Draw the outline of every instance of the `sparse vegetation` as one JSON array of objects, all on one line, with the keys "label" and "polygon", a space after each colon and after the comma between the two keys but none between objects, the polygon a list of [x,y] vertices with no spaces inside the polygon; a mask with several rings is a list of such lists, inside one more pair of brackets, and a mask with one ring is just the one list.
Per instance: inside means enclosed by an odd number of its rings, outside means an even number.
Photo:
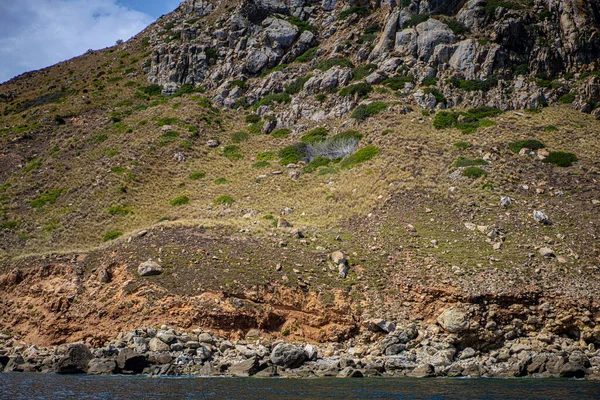
[{"label": "sparse vegetation", "polygon": [[472,147],[472,144],[468,142],[463,141],[459,141],[459,142],[454,143],[454,147],[455,147],[460,150],[465,150]]},{"label": "sparse vegetation", "polygon": [[229,181],[225,178],[217,178],[214,182],[214,184],[221,185],[227,184]]},{"label": "sparse vegetation", "polygon": [[475,159],[471,159],[461,156],[454,162],[454,166],[457,167],[481,166],[489,165],[490,164],[486,161],[480,158]]},{"label": "sparse vegetation", "polygon": [[341,96],[352,96],[360,98],[367,96],[373,89],[371,85],[364,82],[351,85],[345,87],[337,93]]},{"label": "sparse vegetation", "polygon": [[107,211],[108,214],[114,216],[123,216],[133,214],[133,211],[125,207],[121,206],[111,206]]},{"label": "sparse vegetation", "polygon": [[339,20],[345,20],[349,16],[353,14],[358,14],[356,15],[362,16],[368,14],[369,10],[369,6],[352,6],[347,9],[341,12],[339,16]]},{"label": "sparse vegetation", "polygon": [[191,173],[188,178],[191,180],[197,180],[202,179],[206,177],[206,173],[202,171],[197,171],[192,173]]},{"label": "sparse vegetation", "polygon": [[292,164],[296,163],[304,159],[308,156],[307,150],[308,146],[306,143],[298,143],[291,145],[284,148],[279,151],[280,164],[286,166],[284,165]]},{"label": "sparse vegetation", "polygon": [[323,127],[319,127],[312,130],[303,135],[300,139],[302,142],[312,144],[325,140],[328,134],[328,130],[327,129]]},{"label": "sparse vegetation", "polygon": [[214,200],[215,205],[216,204],[221,204],[228,205],[228,206],[232,205],[235,201],[232,197],[227,195],[224,195]]},{"label": "sparse vegetation", "polygon": [[40,194],[38,198],[30,202],[30,206],[33,208],[39,208],[43,207],[48,204],[54,204],[57,200],[63,193],[63,189],[54,189]]},{"label": "sparse vegetation", "polygon": [[233,160],[237,160],[243,158],[243,156],[239,153],[240,149],[239,146],[235,145],[229,145],[224,147],[223,152],[223,156]]},{"label": "sparse vegetation", "polygon": [[270,135],[276,138],[284,138],[289,137],[290,133],[291,135],[291,130],[287,128],[277,128],[279,129],[275,129]]},{"label": "sparse vegetation", "polygon": [[347,68],[354,68],[353,64],[350,60],[343,58],[331,58],[320,62],[315,65],[315,69],[318,69],[322,71],[326,71],[336,66]]},{"label": "sparse vegetation", "polygon": [[246,132],[242,131],[236,131],[231,134],[231,140],[235,143],[240,143],[240,142],[248,140],[249,136],[250,135]]}]

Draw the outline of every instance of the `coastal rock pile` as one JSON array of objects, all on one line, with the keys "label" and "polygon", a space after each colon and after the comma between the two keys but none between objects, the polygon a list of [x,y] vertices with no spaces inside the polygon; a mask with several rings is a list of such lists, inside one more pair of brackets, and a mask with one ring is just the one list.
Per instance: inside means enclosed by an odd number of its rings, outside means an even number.
[{"label": "coastal rock pile", "polygon": [[476,350],[450,332],[464,328],[460,311],[452,309],[440,316],[439,324],[447,327],[443,329],[436,325],[418,326],[413,323],[398,324],[387,332],[383,330],[367,329],[352,341],[317,345],[303,345],[271,340],[259,336],[251,340],[229,341],[198,329],[187,332],[164,326],[157,328],[143,328],[119,335],[116,339],[99,348],[92,348],[82,343],[45,348],[27,347],[6,336],[0,345],[0,372],[41,372],[105,374],[192,375],[198,376],[317,377],[400,377],[405,376],[421,378],[439,376],[533,377],[600,378],[600,352],[591,345],[586,346],[577,341],[546,333],[504,341],[502,347]]}]

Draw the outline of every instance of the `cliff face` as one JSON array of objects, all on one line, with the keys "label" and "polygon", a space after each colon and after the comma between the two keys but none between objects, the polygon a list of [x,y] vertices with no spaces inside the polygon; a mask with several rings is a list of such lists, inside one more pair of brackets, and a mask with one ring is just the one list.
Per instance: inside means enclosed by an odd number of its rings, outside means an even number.
[{"label": "cliff face", "polygon": [[[430,362],[448,375],[461,350],[478,351],[492,372],[499,362],[518,366],[516,376],[541,373],[544,369],[532,361],[540,352],[584,352],[597,372],[600,368],[599,272],[600,140],[600,110],[598,2],[536,0],[402,1],[187,1],[128,42],[18,77],[0,87],[0,358],[4,341],[17,353],[20,340],[48,345],[84,339],[99,347],[122,331],[148,326],[116,341],[122,350],[135,342],[143,350],[162,323],[184,329],[204,328],[227,338],[256,338],[365,343],[360,356],[372,356],[395,371]],[[330,355],[360,354],[334,345]],[[545,355],[548,360],[566,362],[566,356]],[[415,359],[404,365],[400,353]],[[399,340],[403,327],[412,334]]]},{"label": "cliff face", "polygon": [[[219,90],[215,101],[230,107],[240,104],[241,97],[252,103],[269,92],[283,90],[281,85],[250,81],[246,94],[231,86],[233,82],[266,74],[276,66],[279,71],[275,81],[286,82],[295,77],[296,67],[288,65],[310,49],[311,53],[303,61],[346,58],[356,66],[369,65],[371,73],[386,78],[409,76],[406,94],[414,96],[418,104],[432,109],[459,106],[492,106],[504,109],[534,108],[563,98],[572,101],[576,108],[588,112],[595,110],[597,83],[588,76],[595,71],[600,53],[599,6],[596,2],[570,1],[485,1],[481,0],[441,2],[416,1],[382,2],[383,3],[329,1],[309,2],[246,1],[240,4],[219,3],[212,6],[207,3],[186,2],[173,14],[159,22],[159,27],[168,27],[167,33],[158,28],[152,37],[154,52],[148,72],[150,81],[166,86],[167,93],[186,83]],[[437,79],[436,87],[446,99],[441,101],[430,94],[423,95],[421,88],[430,85],[433,79]]]}]

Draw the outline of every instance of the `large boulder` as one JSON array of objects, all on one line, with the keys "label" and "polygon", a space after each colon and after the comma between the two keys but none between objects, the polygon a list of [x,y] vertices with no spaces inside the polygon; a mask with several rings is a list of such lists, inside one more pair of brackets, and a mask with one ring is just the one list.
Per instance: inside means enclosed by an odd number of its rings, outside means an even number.
[{"label": "large boulder", "polygon": [[270,357],[271,362],[276,365],[281,366],[288,368],[295,368],[299,367],[303,364],[307,357],[306,352],[301,348],[291,344],[285,343],[279,343],[273,350]]},{"label": "large boulder", "polygon": [[113,373],[116,369],[117,365],[115,360],[109,359],[91,359],[88,364],[87,373],[93,375],[105,374],[109,374]]},{"label": "large boulder", "polygon": [[69,347],[64,357],[58,362],[56,372],[60,374],[66,374],[85,373],[87,370],[88,364],[94,357],[90,350],[84,344],[76,344]]},{"label": "large boulder", "polygon": [[447,43],[451,43],[455,41],[455,36],[452,30],[445,24],[435,19],[430,19],[416,26],[417,38],[418,56],[419,60],[428,61],[437,45]]},{"label": "large boulder", "polygon": [[455,308],[451,308],[445,310],[438,316],[437,321],[440,326],[446,331],[452,333],[459,333],[469,329],[469,322],[467,316],[465,312],[459,309]]},{"label": "large boulder", "polygon": [[246,377],[254,375],[258,372],[259,363],[257,359],[254,357],[232,365],[228,369],[228,373],[233,376],[242,377]]},{"label": "large boulder", "polygon": [[157,263],[153,261],[149,260],[140,264],[138,267],[138,272],[140,276],[148,276],[159,275],[163,273],[164,271],[163,267],[161,266]]},{"label": "large boulder", "polygon": [[273,48],[288,48],[293,44],[298,35],[299,31],[297,27],[286,21],[281,19],[274,19],[272,23],[264,30],[265,41]]},{"label": "large boulder", "polygon": [[165,352],[170,350],[170,346],[158,338],[156,337],[151,339],[149,343],[149,347],[150,351],[155,352]]},{"label": "large boulder", "polygon": [[148,364],[146,357],[142,354],[138,353],[130,348],[126,348],[121,350],[117,358],[117,364],[120,369],[126,371],[130,371],[134,373],[141,373]]}]

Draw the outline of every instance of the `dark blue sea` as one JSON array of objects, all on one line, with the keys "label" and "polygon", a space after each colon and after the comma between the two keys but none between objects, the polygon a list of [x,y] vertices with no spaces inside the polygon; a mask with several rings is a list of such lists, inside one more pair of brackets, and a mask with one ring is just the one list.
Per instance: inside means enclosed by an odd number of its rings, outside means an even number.
[{"label": "dark blue sea", "polygon": [[50,400],[65,399],[245,399],[439,399],[558,399],[563,400],[576,399],[600,399],[600,382],[575,380],[493,379],[337,379],[254,379],[228,378],[152,378],[140,376],[65,376],[50,374],[13,374],[0,374],[0,399],[46,399]]}]

